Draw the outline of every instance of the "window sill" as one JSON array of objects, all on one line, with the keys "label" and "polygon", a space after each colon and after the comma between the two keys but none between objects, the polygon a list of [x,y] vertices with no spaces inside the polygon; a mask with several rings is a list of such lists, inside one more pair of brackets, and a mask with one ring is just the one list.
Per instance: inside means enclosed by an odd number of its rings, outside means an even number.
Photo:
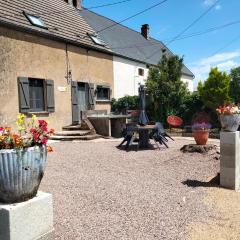
[{"label": "window sill", "polygon": [[45,111],[40,111],[42,112],[28,112],[27,115],[34,115],[41,116],[39,115],[45,116],[49,116],[49,112]]},{"label": "window sill", "polygon": [[96,100],[96,103],[111,103],[111,100]]}]

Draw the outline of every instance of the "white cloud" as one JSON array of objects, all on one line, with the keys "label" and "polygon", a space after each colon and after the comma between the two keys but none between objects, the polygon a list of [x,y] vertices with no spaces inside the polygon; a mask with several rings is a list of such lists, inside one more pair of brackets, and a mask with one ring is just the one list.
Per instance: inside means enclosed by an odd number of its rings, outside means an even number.
[{"label": "white cloud", "polygon": [[240,52],[238,49],[237,51],[231,52],[226,52],[209,57],[201,59],[193,64],[189,64],[191,71],[194,73],[195,77],[195,87],[196,87],[199,81],[203,81],[207,78],[211,68],[216,67],[218,67],[220,71],[224,71],[228,72],[233,68],[240,66]]},{"label": "white cloud", "polygon": [[232,59],[236,58],[240,56],[240,52],[238,49],[237,51],[231,52],[227,52],[219,54],[216,54],[210,57],[206,58],[203,59],[198,62],[197,64],[201,65],[214,64],[224,61],[231,59]]},{"label": "white cloud", "polygon": [[[216,4],[216,0],[204,0],[203,3],[203,5],[209,7],[213,5],[215,2]],[[220,4],[218,4],[215,6],[215,10],[220,10],[222,8]]]},{"label": "white cloud", "polygon": [[227,72],[232,68],[236,67],[240,64],[236,61],[230,60],[229,61],[223,62],[216,65],[220,70],[221,68],[221,71],[227,71]]}]

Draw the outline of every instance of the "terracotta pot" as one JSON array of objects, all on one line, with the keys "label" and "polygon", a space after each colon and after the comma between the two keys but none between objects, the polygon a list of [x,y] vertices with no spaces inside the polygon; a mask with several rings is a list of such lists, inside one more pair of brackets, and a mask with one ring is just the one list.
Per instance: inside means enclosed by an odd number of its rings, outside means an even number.
[{"label": "terracotta pot", "polygon": [[207,142],[209,137],[209,130],[193,130],[192,133],[197,145],[206,145]]},{"label": "terracotta pot", "polygon": [[47,155],[47,151],[46,147],[30,147],[30,148],[18,150],[14,149],[4,150],[0,150],[0,202],[7,203],[14,203],[26,201],[36,196],[41,180],[43,176],[46,165]]}]

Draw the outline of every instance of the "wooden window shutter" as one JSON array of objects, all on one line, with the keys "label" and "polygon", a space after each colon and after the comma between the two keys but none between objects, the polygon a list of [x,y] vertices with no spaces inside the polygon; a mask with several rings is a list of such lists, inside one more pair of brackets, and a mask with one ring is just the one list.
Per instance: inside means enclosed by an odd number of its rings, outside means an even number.
[{"label": "wooden window shutter", "polygon": [[93,83],[89,83],[89,103],[92,110],[94,110],[96,102],[95,99],[95,90],[94,85]]},{"label": "wooden window shutter", "polygon": [[75,123],[79,123],[80,119],[80,113],[78,101],[78,82],[74,81],[72,81],[71,86],[71,90],[72,106],[72,122]]},{"label": "wooden window shutter", "polygon": [[47,110],[49,112],[54,112],[55,110],[55,106],[54,91],[54,81],[52,80],[46,80],[46,98],[47,102],[46,100]]},{"label": "wooden window shutter", "polygon": [[19,112],[24,113],[25,113],[29,112],[30,108],[29,90],[29,82],[28,78],[24,77],[19,77],[18,80],[18,84],[19,102]]}]

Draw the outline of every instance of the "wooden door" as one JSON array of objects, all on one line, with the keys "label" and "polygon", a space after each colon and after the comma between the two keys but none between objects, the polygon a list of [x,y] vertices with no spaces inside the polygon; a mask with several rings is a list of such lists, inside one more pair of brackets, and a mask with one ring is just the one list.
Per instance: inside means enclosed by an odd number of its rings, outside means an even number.
[{"label": "wooden door", "polygon": [[87,92],[86,83],[78,83],[78,103],[80,111],[84,111],[88,110],[88,101],[87,94],[88,96]]}]

